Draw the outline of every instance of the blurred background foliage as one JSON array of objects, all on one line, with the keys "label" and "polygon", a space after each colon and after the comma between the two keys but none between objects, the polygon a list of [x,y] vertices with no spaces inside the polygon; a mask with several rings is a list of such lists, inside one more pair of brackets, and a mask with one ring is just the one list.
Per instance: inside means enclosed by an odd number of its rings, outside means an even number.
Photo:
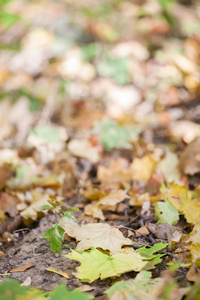
[{"label": "blurred background foliage", "polygon": [[[30,113],[41,112],[45,105],[52,106],[50,116],[51,121],[58,122],[65,126],[76,127],[81,125],[72,120],[71,116],[80,109],[78,102],[87,99],[91,99],[101,101],[93,106],[88,104],[92,112],[98,111],[95,116],[97,120],[102,118],[102,111],[106,108],[108,117],[119,121],[121,108],[126,115],[131,113],[129,108],[144,102],[153,107],[151,112],[163,112],[171,101],[177,103],[183,99],[194,99],[199,97],[199,58],[200,6],[199,1],[181,0],[142,0],[138,1],[116,0],[103,0],[99,1],[91,0],[82,1],[64,0],[57,1],[49,0],[0,0],[0,49],[1,53],[0,64],[0,100],[9,100],[12,105],[19,99],[27,99]],[[139,122],[139,112],[131,122],[135,123]],[[115,103],[119,111],[109,108]],[[130,118],[125,119],[121,123],[130,123]],[[82,126],[92,126],[91,122]]]}]

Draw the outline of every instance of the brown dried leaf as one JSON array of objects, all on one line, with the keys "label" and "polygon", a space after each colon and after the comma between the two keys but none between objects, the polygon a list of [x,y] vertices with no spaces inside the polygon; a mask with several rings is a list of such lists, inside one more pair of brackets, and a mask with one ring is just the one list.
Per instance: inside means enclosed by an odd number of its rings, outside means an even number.
[{"label": "brown dried leaf", "polygon": [[16,268],[11,270],[10,273],[17,272],[22,272],[32,267],[33,266],[35,265],[33,263],[29,263],[24,266]]},{"label": "brown dried leaf", "polygon": [[182,155],[180,159],[179,166],[180,169],[182,173],[190,175],[193,175],[200,172],[200,137],[197,137],[187,146]]}]

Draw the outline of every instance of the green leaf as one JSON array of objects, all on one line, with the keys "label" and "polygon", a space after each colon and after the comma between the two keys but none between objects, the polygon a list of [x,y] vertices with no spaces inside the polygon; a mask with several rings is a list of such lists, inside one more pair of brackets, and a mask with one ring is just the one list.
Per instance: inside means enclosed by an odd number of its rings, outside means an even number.
[{"label": "green leaf", "polygon": [[0,300],[16,300],[17,298],[17,296],[23,296],[28,293],[29,290],[30,292],[30,287],[24,287],[20,286],[19,282],[17,280],[13,280],[9,279],[7,280],[5,280],[0,286]]},{"label": "green leaf", "polygon": [[104,252],[100,251],[93,247],[92,246],[90,251],[76,251],[72,250],[72,252],[68,255],[64,255],[65,257],[76,260],[81,262],[81,266],[77,268],[77,276],[81,281],[90,283],[99,278],[103,279],[114,276],[119,276],[123,273],[133,271],[139,272],[146,264],[143,259],[139,254],[135,252],[130,254],[122,253],[118,253],[112,256],[111,256]]},{"label": "green leaf", "polygon": [[12,0],[0,0],[0,5],[1,7],[9,3],[10,2],[14,1]]},{"label": "green leaf", "polygon": [[20,166],[22,167],[18,167],[16,171],[16,178],[20,180],[22,180],[28,176],[30,176],[31,172],[31,168],[28,166]]},{"label": "green leaf", "polygon": [[66,286],[65,284],[61,284],[52,291],[49,295],[51,300],[83,300],[87,300],[91,299],[91,296],[85,293],[84,293],[77,289],[72,291],[67,290]]},{"label": "green leaf", "polygon": [[[148,292],[149,291],[154,288],[155,284],[159,283],[159,279],[151,279],[151,272],[147,271],[142,271],[135,277],[137,278],[126,281],[121,281],[114,284],[105,292],[109,298],[110,297],[117,291],[122,290],[123,290],[125,294],[129,295],[130,294],[138,297],[138,299],[142,299],[144,298],[140,298],[138,294],[142,291]],[[129,299],[128,296],[127,299]]]},{"label": "green leaf", "polygon": [[63,228],[57,225],[54,225],[54,227],[49,229],[44,235],[43,238],[45,238],[50,242],[50,246],[53,252],[59,252],[61,251],[61,247],[65,231]]},{"label": "green leaf", "polygon": [[70,220],[77,221],[71,214],[70,212],[65,212],[64,216],[65,216]]},{"label": "green leaf", "polygon": [[0,23],[2,23],[5,27],[6,28],[12,27],[15,23],[21,19],[19,15],[8,13],[7,11],[1,10],[0,13]]},{"label": "green leaf", "polygon": [[154,246],[150,248],[146,248],[146,246],[143,247],[136,250],[136,252],[140,254],[147,263],[144,267],[143,270],[147,270],[154,269],[155,267],[155,265],[159,264],[162,260],[161,261],[161,257],[165,255],[166,254],[158,254],[154,255],[154,253],[159,251],[165,248],[168,244],[168,243],[165,244],[161,243],[157,243],[159,244],[154,244]]},{"label": "green leaf", "polygon": [[29,95],[28,97],[29,101],[29,108],[30,112],[34,112],[39,110],[40,109],[42,105],[41,101],[36,98]]},{"label": "green leaf", "polygon": [[151,259],[154,254],[155,253],[165,248],[170,244],[168,243],[164,243],[166,244],[160,243],[156,243],[158,244],[154,244],[151,248],[146,248],[146,246],[143,247],[136,250],[136,252],[143,256],[147,258],[150,258]]},{"label": "green leaf", "polygon": [[44,143],[49,144],[63,141],[59,130],[53,127],[49,126],[37,126],[30,131],[29,135],[35,136],[36,137],[43,141]]},{"label": "green leaf", "polygon": [[70,207],[70,209],[74,212],[78,212],[79,210],[79,208],[74,207]]},{"label": "green leaf", "polygon": [[98,71],[101,76],[109,77],[114,79],[116,82],[117,83],[121,85],[127,84],[130,80],[129,65],[129,60],[126,58],[110,58],[98,64]]},{"label": "green leaf", "polygon": [[125,281],[122,281],[114,283],[110,288],[105,291],[105,292],[109,298],[110,296],[111,298],[112,294],[113,294],[117,291],[123,290],[127,289],[125,290],[130,290],[132,288],[133,280],[129,280]]},{"label": "green leaf", "polygon": [[49,205],[42,205],[38,207],[37,210],[42,210],[40,211],[44,210],[49,209],[52,207]]},{"label": "green leaf", "polygon": [[166,223],[167,223],[171,225],[176,225],[179,219],[179,213],[177,209],[176,209],[168,200],[164,202],[158,201],[155,205],[155,216],[158,221],[157,224]]},{"label": "green leaf", "polygon": [[168,9],[169,6],[173,4],[174,4],[174,0],[156,0],[161,6],[163,9]]},{"label": "green leaf", "polygon": [[95,43],[91,43],[89,44],[81,47],[81,52],[83,60],[87,61],[91,61],[96,58],[100,54],[101,50],[101,46],[99,44]]},{"label": "green leaf", "polygon": [[111,151],[112,149],[117,147],[121,145],[119,144],[126,143],[132,140],[132,135],[134,134],[135,136],[137,135],[137,131],[133,128],[132,127],[130,131],[126,128],[117,124],[118,123],[113,120],[107,119],[101,123],[97,124],[97,127],[101,128],[100,129],[101,142],[107,151]]}]

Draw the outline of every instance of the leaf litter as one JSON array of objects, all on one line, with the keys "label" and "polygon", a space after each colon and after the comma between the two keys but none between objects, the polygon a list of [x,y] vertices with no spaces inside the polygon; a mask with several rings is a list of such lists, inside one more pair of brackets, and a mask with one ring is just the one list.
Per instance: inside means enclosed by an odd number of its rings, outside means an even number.
[{"label": "leaf litter", "polygon": [[[138,2],[122,1],[74,1],[0,1],[0,87],[0,252],[1,256],[0,277],[0,299],[127,299],[134,298],[142,300],[151,296],[152,300],[169,299],[199,299],[199,283],[200,249],[199,232],[200,212],[199,181],[200,177],[199,156],[200,111],[199,100],[199,77],[200,49],[198,1],[163,1],[155,0]],[[84,293],[84,282],[88,282],[89,286]]]}]

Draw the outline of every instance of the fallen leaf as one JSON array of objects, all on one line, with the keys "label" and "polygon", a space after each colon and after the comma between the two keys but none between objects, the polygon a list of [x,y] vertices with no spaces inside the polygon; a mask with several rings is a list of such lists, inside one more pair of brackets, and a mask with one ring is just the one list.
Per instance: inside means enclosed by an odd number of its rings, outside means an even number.
[{"label": "fallen leaf", "polygon": [[[110,300],[117,300],[119,299],[126,300],[130,299],[130,295],[139,299],[144,300],[142,299],[147,299],[149,298],[149,294],[151,294],[151,300],[156,300],[157,298],[156,296],[158,292],[157,291],[159,287],[163,280],[163,278],[157,278],[151,279],[151,273],[148,271],[142,271],[134,278],[136,279],[131,279],[126,281],[122,281],[114,283],[109,289],[107,289],[105,293],[106,293]],[[122,298],[119,297],[121,296]]]},{"label": "fallen leaf", "polygon": [[200,172],[200,137],[197,137],[187,146],[182,155],[180,159],[179,166],[182,173],[190,175],[193,175]]},{"label": "fallen leaf", "polygon": [[[34,202],[28,207],[19,214],[24,218],[24,220],[30,221],[34,221],[37,220],[38,216],[42,214],[41,213],[38,208],[44,205],[49,205],[48,199],[49,201],[49,195],[36,195],[36,197],[34,197]],[[56,201],[60,203],[65,200],[64,199],[63,197],[62,197],[56,197]],[[43,215],[46,212],[42,212]]]},{"label": "fallen leaf", "polygon": [[94,203],[86,205],[84,210],[84,214],[93,216],[94,218],[98,218],[102,220],[104,220],[105,219],[103,213],[103,211],[109,210],[110,211],[115,211],[118,204],[127,198],[128,199],[130,198],[124,190],[113,190],[106,196],[102,198],[98,201],[95,201]]},{"label": "fallen leaf", "polygon": [[31,285],[31,281],[32,281],[31,277],[27,277],[25,281],[22,281],[24,282],[20,285],[23,286],[30,286]]},{"label": "fallen leaf", "polygon": [[109,195],[106,196],[102,198],[97,202],[97,206],[101,208],[103,210],[108,210],[115,211],[116,207],[116,205],[126,199],[128,199],[130,198],[127,194],[125,190],[114,190],[110,192]]},{"label": "fallen leaf", "polygon": [[[59,300],[57,299],[64,300],[68,300],[66,299],[74,300],[78,299],[79,300],[91,300],[91,296],[86,293],[81,292],[79,289],[72,290],[68,290],[66,287],[66,284],[63,283],[58,286],[51,292],[49,294],[51,300]],[[46,300],[46,297],[45,298]]]},{"label": "fallen leaf", "polygon": [[165,223],[164,223],[157,225],[153,223],[148,223],[147,226],[150,232],[154,234],[156,238],[157,238],[162,240],[167,239],[169,243],[174,235],[174,233],[177,232],[181,234],[181,230],[178,227],[170,225],[171,224]]},{"label": "fallen leaf", "polygon": [[94,186],[90,183],[88,183],[87,186],[82,189],[81,193],[84,199],[91,200],[97,200],[105,196],[105,194],[100,188],[92,187]]},{"label": "fallen leaf", "polygon": [[[63,127],[47,126],[37,126],[32,129],[29,134],[29,142],[34,141],[36,141],[30,138],[33,137],[38,140],[38,144],[40,141],[41,145],[42,143],[46,144],[57,143],[65,142],[67,139],[67,134]],[[35,142],[31,143],[35,146],[37,146],[38,145],[33,143]]]},{"label": "fallen leaf", "polygon": [[196,224],[199,222],[200,214],[200,204],[199,199],[198,201],[199,196],[197,191],[191,191],[182,186],[177,185],[172,183],[169,188],[163,187],[161,188],[162,196],[163,196],[165,200],[169,200],[174,207],[181,213],[183,213],[188,223],[192,223]]},{"label": "fallen leaf", "polygon": [[109,225],[110,224],[98,223],[82,225],[81,226],[75,225],[65,225],[64,230],[70,237],[74,237],[77,241],[81,241],[76,245],[76,250],[82,251],[88,249],[92,247],[100,248],[104,250],[109,250],[112,255],[122,251],[122,246],[127,245],[132,245],[133,241],[129,239],[124,237],[120,230]]},{"label": "fallen leaf", "polygon": [[146,236],[150,233],[146,225],[143,226],[139,228],[139,229],[135,231],[135,236],[137,237]]},{"label": "fallen leaf", "polygon": [[187,240],[185,242],[190,244],[190,251],[192,259],[192,262],[196,264],[196,266],[200,267],[200,224],[197,224],[193,229],[193,230],[190,234]]},{"label": "fallen leaf", "polygon": [[189,270],[186,276],[186,278],[188,281],[197,282],[199,280],[200,276],[200,271],[198,267],[194,264],[193,263]]},{"label": "fallen leaf", "polygon": [[22,272],[32,267],[33,266],[35,265],[33,263],[29,263],[24,266],[20,267],[10,270],[10,273],[17,272]]},{"label": "fallen leaf", "polygon": [[131,165],[130,165],[132,173],[132,179],[136,180],[141,181],[147,182],[150,178],[154,171],[157,163],[150,155],[147,155],[142,158],[135,158]]},{"label": "fallen leaf", "polygon": [[158,221],[157,224],[166,223],[170,224],[171,225],[176,225],[179,219],[179,213],[177,209],[167,200],[168,201],[163,202],[159,201],[155,203],[155,217]]},{"label": "fallen leaf", "polygon": [[132,172],[129,167],[128,162],[127,160],[122,158],[123,159],[113,160],[111,161],[109,166],[108,168],[102,165],[99,166],[97,172],[97,177],[100,181],[104,183],[109,182],[117,182],[122,183],[120,182],[130,181],[132,178]]},{"label": "fallen leaf", "polygon": [[146,248],[146,246],[143,247],[136,250],[136,252],[140,254],[143,258],[144,259],[145,259],[147,263],[143,268],[144,272],[146,270],[154,269],[155,267],[155,265],[159,264],[162,260],[161,261],[161,257],[165,255],[165,253],[163,254],[157,254],[155,255],[153,254],[167,247],[168,245],[168,243],[162,244],[164,243],[156,243],[158,244],[154,244],[151,248]]},{"label": "fallen leaf", "polygon": [[68,279],[72,278],[71,277],[69,274],[59,270],[56,268],[50,267],[45,270],[52,272],[53,272],[62,276]]},{"label": "fallen leaf", "polygon": [[179,160],[176,154],[167,149],[166,152],[164,159],[163,159],[158,163],[157,168],[158,168],[163,172],[165,180],[168,182],[173,182],[178,183],[180,179],[180,173],[178,169],[178,166]]},{"label": "fallen leaf", "polygon": [[143,194],[137,194],[131,197],[131,199],[129,201],[129,205],[134,206],[142,206],[145,202],[149,202],[151,198],[150,197],[149,193],[145,193]]},{"label": "fallen leaf", "polygon": [[73,154],[75,156],[87,159],[88,160],[93,163],[97,163],[100,159],[100,152],[98,147],[96,146],[97,147],[92,146],[88,140],[71,140],[68,145],[68,149],[72,155]]},{"label": "fallen leaf", "polygon": [[184,142],[188,144],[189,143],[199,134],[200,130],[200,125],[196,123],[189,121],[183,120],[181,121],[171,122],[169,126],[169,133],[173,138],[178,139],[178,140],[183,139]]},{"label": "fallen leaf", "polygon": [[64,255],[65,257],[76,260],[81,262],[81,266],[77,268],[78,272],[76,276],[82,281],[91,283],[100,277],[101,280],[110,277],[115,276],[119,276],[126,272],[132,271],[139,272],[147,263],[143,261],[141,256],[135,252],[131,254],[120,253],[110,256],[92,247],[90,251],[76,251],[72,250],[72,252],[68,255]]},{"label": "fallen leaf", "polygon": [[103,212],[96,204],[87,204],[86,206],[85,204],[84,211],[84,215],[91,216],[94,218],[104,221],[105,219]]}]

